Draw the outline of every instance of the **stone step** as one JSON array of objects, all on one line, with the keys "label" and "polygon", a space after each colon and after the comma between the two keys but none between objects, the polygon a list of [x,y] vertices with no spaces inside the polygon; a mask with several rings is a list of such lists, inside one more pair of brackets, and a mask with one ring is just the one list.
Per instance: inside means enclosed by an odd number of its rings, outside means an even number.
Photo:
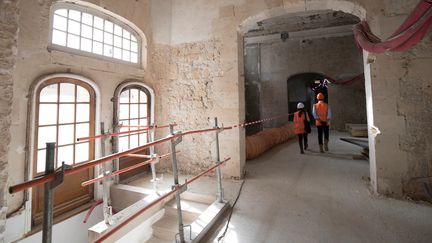
[{"label": "stone step", "polygon": [[166,240],[153,236],[152,235],[152,239],[151,237],[146,243],[173,243],[173,240]]}]

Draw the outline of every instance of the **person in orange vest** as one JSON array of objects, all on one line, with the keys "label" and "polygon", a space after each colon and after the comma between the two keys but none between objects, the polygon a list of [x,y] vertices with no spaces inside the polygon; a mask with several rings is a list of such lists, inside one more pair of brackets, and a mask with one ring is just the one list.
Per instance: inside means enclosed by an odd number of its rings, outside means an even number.
[{"label": "person in orange vest", "polygon": [[[297,104],[297,112],[294,113],[294,119],[293,117],[294,127],[295,132],[298,136],[298,138],[300,149],[300,153],[304,155],[304,149],[305,151],[308,147],[308,141],[307,137],[309,132],[307,128],[310,128],[310,124],[308,127],[310,120],[309,116],[307,112],[304,108],[304,104],[300,102],[300,103]],[[303,146],[304,143],[304,148]]]},{"label": "person in orange vest", "polygon": [[[318,131],[318,139],[320,150],[320,152],[328,151],[329,150],[328,146],[329,138],[329,129],[331,117],[332,115],[331,110],[328,104],[323,101],[325,97],[323,93],[319,93],[317,96],[318,101],[313,107],[313,118],[314,116],[316,123],[315,121]],[[324,132],[324,136],[325,140],[323,145],[323,134]],[[323,150],[323,146],[324,144],[324,148]]]}]

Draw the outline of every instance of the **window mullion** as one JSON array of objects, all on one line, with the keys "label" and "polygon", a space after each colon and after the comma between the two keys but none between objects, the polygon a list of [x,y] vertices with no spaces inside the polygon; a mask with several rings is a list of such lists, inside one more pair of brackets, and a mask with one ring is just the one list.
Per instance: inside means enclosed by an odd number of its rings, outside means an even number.
[{"label": "window mullion", "polygon": [[[59,109],[60,103],[60,83],[57,83],[57,116],[56,133],[56,147],[55,149],[56,153],[55,158],[55,163],[54,168],[57,168],[58,160],[58,150],[59,132],[59,125],[60,107]],[[46,168],[45,169],[46,171]]]}]

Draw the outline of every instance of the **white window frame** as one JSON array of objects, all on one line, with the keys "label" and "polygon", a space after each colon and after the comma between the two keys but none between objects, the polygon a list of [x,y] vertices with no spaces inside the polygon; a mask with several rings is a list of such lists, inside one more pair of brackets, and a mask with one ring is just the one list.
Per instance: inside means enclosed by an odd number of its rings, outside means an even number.
[{"label": "white window frame", "polygon": [[[96,58],[98,59],[115,63],[119,63],[142,68],[146,68],[146,60],[147,48],[145,35],[134,25],[129,21],[106,10],[98,6],[89,3],[83,4],[64,2],[55,3],[51,8],[50,13],[49,30],[48,51],[59,51],[87,57]],[[103,54],[97,54],[92,52],[88,52],[77,49],[75,49],[65,46],[54,44],[52,43],[54,12],[59,9],[76,10],[85,13],[107,20],[119,26],[128,32],[136,38],[138,47],[138,57],[137,63],[126,61],[112,57],[108,57]]]}]

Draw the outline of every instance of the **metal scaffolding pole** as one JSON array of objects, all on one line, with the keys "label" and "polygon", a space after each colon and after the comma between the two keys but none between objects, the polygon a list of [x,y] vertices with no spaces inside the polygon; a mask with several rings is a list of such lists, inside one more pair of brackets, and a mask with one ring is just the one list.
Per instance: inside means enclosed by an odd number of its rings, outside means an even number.
[{"label": "metal scaffolding pole", "polygon": [[[53,196],[54,196],[52,184],[51,182],[46,182],[44,185],[44,203],[43,222],[42,243],[52,243],[52,235],[53,213]],[[54,173],[55,153],[55,143],[46,143],[46,157],[45,170],[45,174],[49,174]]]},{"label": "metal scaffolding pole", "polygon": [[[171,140],[171,145],[172,165],[174,181],[174,186],[172,187],[176,188],[179,187],[178,172],[177,164],[176,151],[176,145],[180,143],[182,138],[180,135],[177,139],[175,139]],[[178,190],[175,194],[176,203],[177,207],[178,221],[178,232],[180,240],[181,243],[185,243],[184,236],[184,228],[182,215],[181,204],[181,200],[180,195],[182,190]],[[174,132],[174,126],[170,124],[170,132],[171,136],[177,135]]]},{"label": "metal scaffolding pole", "polygon": [[[218,193],[218,201],[221,203],[223,203],[224,198],[224,194],[222,184],[222,180],[221,169],[219,165],[216,170],[217,175]],[[219,137],[219,133],[224,130],[216,130],[216,164],[218,165],[221,163],[220,158],[220,154]],[[215,124],[215,128],[219,128],[218,125],[218,121],[217,117],[214,118]]]}]

